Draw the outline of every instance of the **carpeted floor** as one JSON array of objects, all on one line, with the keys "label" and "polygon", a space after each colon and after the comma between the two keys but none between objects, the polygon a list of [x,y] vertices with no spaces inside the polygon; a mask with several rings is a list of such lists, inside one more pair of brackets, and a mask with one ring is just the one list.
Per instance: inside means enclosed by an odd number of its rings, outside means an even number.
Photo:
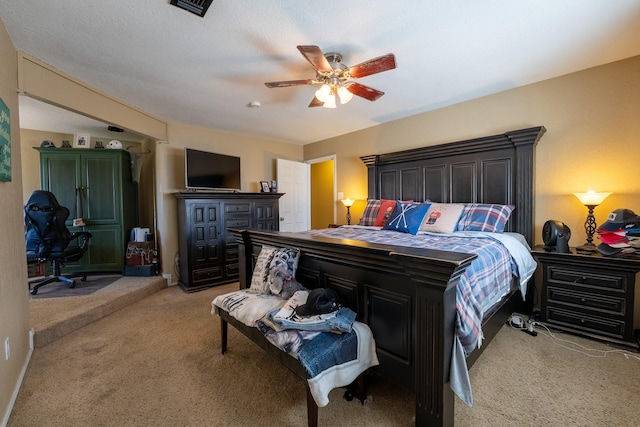
[{"label": "carpeted floor", "polygon": [[[50,426],[304,426],[306,422],[305,384],[233,328],[229,328],[229,352],[221,356],[219,344],[219,319],[211,315],[211,301],[216,295],[236,289],[238,285],[227,285],[188,294],[176,287],[165,288],[133,304],[66,335],[42,348],[36,348],[8,424],[9,427]],[[470,371],[475,401],[471,409],[456,401],[456,426],[640,426],[640,359],[614,354],[596,358],[562,348],[542,333],[536,338],[504,326]],[[331,392],[329,405],[319,410],[319,426],[413,426],[413,394],[374,376],[368,391],[371,401],[365,405],[344,401],[342,388]],[[561,336],[590,348],[611,349],[599,343],[566,335]]]},{"label": "carpeted floor", "polygon": [[160,276],[147,277],[125,276],[117,276],[115,281],[89,294],[55,298],[30,298],[30,324],[35,333],[34,338],[34,344],[35,348],[44,346],[96,320],[104,317],[126,306],[138,301],[167,286],[166,280]]}]

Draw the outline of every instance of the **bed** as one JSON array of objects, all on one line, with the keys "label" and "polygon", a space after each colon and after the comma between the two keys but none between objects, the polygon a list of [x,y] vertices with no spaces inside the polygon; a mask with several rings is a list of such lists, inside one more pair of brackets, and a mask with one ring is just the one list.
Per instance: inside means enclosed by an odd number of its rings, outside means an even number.
[{"label": "bed", "polygon": [[[456,290],[462,276],[479,255],[461,250],[428,249],[361,240],[322,233],[289,233],[251,229],[232,229],[239,246],[240,288],[250,287],[254,265],[263,245],[298,248],[301,252],[296,278],[308,288],[327,287],[334,289],[358,315],[357,320],[367,324],[374,335],[379,362],[376,372],[415,393],[415,423],[420,426],[453,425],[455,398],[449,381],[467,373],[454,372],[457,368]],[[495,135],[416,149],[361,157],[367,168],[369,199],[428,201],[447,203],[475,203],[509,205],[516,206],[505,226],[505,231],[519,233],[528,244],[532,244],[533,222],[535,146],[546,130],[540,126]],[[471,352],[465,360],[468,370],[513,311],[525,310],[518,277],[514,277],[509,293],[484,314],[481,327],[484,344]]]}]

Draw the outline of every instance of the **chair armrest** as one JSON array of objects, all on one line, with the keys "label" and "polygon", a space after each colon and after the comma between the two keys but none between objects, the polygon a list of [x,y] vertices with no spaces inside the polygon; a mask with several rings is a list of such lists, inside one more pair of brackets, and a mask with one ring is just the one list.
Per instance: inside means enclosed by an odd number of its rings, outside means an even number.
[{"label": "chair armrest", "polygon": [[[77,240],[78,247],[83,251],[85,251],[88,247],[89,242],[92,236],[92,234],[88,232],[76,232],[70,235],[70,241],[73,240]],[[77,239],[82,239],[80,240]]]}]

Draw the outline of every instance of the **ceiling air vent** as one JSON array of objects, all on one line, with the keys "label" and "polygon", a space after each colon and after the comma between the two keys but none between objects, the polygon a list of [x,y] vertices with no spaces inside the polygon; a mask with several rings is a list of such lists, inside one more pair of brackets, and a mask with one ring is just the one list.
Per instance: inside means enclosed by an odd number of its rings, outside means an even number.
[{"label": "ceiling air vent", "polygon": [[203,17],[207,11],[213,0],[170,0],[170,4],[195,14],[199,16]]}]

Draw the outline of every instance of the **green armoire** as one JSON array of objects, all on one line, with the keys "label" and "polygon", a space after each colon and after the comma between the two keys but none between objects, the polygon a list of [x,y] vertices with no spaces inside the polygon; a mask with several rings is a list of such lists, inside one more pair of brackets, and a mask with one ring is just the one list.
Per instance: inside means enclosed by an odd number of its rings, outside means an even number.
[{"label": "green armoire", "polygon": [[[137,198],[137,184],[132,181],[130,154],[124,150],[68,148],[34,148],[40,152],[41,189],[51,191],[56,197],[61,205],[67,207],[71,212],[66,225],[72,231],[89,231],[92,235],[88,252],[77,262],[65,264],[62,273],[81,272],[93,273],[104,272],[124,273],[126,247],[129,240],[131,229],[136,226],[138,213]],[[82,227],[73,227],[74,211],[77,217],[82,217],[86,225]]]}]

